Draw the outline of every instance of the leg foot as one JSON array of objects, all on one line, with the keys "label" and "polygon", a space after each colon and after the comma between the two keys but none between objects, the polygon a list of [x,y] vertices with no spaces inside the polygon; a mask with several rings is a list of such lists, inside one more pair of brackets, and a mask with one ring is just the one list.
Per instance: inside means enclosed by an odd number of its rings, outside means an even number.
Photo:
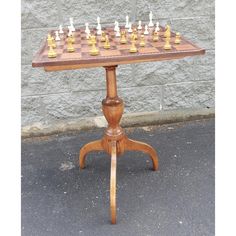
[{"label": "leg foot", "polygon": [[95,151],[99,151],[103,150],[102,144],[101,140],[98,140],[91,142],[83,146],[80,151],[79,160],[79,165],[82,170],[85,166],[85,161],[86,155],[90,152]]},{"label": "leg foot", "polygon": [[112,141],[111,146],[111,165],[110,182],[110,204],[111,222],[112,224],[116,224],[116,170],[117,160],[116,145],[116,141]]},{"label": "leg foot", "polygon": [[125,142],[125,150],[130,151],[141,151],[146,153],[149,154],[152,160],[153,166],[153,170],[157,170],[158,168],[158,156],[155,150],[149,145],[145,143],[137,141],[130,139],[127,138]]}]

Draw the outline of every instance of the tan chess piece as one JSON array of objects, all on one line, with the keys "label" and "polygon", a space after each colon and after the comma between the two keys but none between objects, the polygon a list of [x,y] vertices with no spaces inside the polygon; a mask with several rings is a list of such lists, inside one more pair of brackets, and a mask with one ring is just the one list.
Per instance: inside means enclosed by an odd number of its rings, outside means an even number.
[{"label": "tan chess piece", "polygon": [[75,48],[73,46],[73,42],[72,44],[73,39],[70,35],[67,39],[67,51],[70,52],[74,52],[75,50]]},{"label": "tan chess piece", "polygon": [[104,49],[110,49],[110,44],[109,40],[108,35],[106,35],[106,39],[104,45]]},{"label": "tan chess piece", "polygon": [[93,35],[91,41],[92,39],[92,47],[89,52],[91,54],[89,55],[95,56],[99,54],[99,51],[97,47],[96,46],[96,37],[94,36]]},{"label": "tan chess piece", "polygon": [[176,33],[175,42],[175,44],[180,44],[181,42],[181,38],[180,33]]},{"label": "tan chess piece", "polygon": [[57,55],[58,54],[54,51],[53,46],[53,41],[51,36],[49,34],[47,40],[49,49],[48,53],[48,57],[51,58],[55,58]]},{"label": "tan chess piece", "polygon": [[127,32],[123,31],[121,33],[120,43],[122,44],[126,44],[127,42],[126,37],[126,33]]},{"label": "tan chess piece", "polygon": [[132,53],[136,53],[138,51],[135,44],[136,41],[135,41],[134,37],[132,37],[131,42],[131,46],[129,52]]},{"label": "tan chess piece", "polygon": [[170,43],[170,37],[168,37],[165,39],[165,43],[164,48],[166,50],[170,50],[172,47]]},{"label": "tan chess piece", "polygon": [[137,40],[138,39],[137,30],[135,27],[133,30],[134,40]]},{"label": "tan chess piece", "polygon": [[141,35],[140,44],[138,44],[142,47],[146,46],[145,45],[145,38],[143,34]]},{"label": "tan chess piece", "polygon": [[170,26],[168,24],[166,27],[166,31],[164,33],[164,37],[168,38],[169,37],[171,36]]},{"label": "tan chess piece", "polygon": [[105,42],[106,40],[106,36],[105,32],[102,32],[101,38],[101,42]]},{"label": "tan chess piece", "polygon": [[93,45],[92,44],[92,36],[90,35],[89,34],[88,39],[87,41],[89,46]]},{"label": "tan chess piece", "polygon": [[159,38],[158,32],[154,32],[153,35],[153,41],[156,42],[160,39]]}]

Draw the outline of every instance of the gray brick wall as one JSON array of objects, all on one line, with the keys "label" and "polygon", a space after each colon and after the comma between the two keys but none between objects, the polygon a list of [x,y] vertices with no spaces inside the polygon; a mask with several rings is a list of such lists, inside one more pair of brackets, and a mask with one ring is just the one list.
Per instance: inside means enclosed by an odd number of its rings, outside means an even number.
[{"label": "gray brick wall", "polygon": [[206,49],[206,55],[174,61],[169,61],[118,66],[117,70],[119,94],[125,101],[125,112],[155,111],[173,109],[214,107],[214,7],[214,0],[165,0],[161,1],[133,0],[113,0],[109,1],[83,0],[22,0],[22,126],[30,126],[34,124],[52,124],[59,120],[67,121],[73,119],[102,115],[100,102],[105,95],[105,71],[101,68],[76,70],[46,73],[43,69],[31,68],[32,57],[39,48],[44,38],[49,30],[61,24],[65,25],[69,24],[69,17],[73,17],[76,27],[83,26],[85,22],[96,24],[96,17],[100,15],[102,24],[113,23],[116,19],[121,23],[125,21],[125,17],[128,13],[133,20],[148,20],[149,8],[154,12],[154,21],[159,20],[161,24],[171,23],[172,30],[179,32],[198,45]]}]

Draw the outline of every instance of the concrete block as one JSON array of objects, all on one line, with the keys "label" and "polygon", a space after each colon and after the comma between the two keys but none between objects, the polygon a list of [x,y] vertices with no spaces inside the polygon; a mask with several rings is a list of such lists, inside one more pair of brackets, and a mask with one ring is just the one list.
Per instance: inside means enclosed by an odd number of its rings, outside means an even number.
[{"label": "concrete block", "polygon": [[199,108],[214,107],[214,81],[206,81],[204,82],[190,82],[173,84],[169,84],[164,86],[163,99],[164,102],[163,107],[165,109],[188,108]]}]

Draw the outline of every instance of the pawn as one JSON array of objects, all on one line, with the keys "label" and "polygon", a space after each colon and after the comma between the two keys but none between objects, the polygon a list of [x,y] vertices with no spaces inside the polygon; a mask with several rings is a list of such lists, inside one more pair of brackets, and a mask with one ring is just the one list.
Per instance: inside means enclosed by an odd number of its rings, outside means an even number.
[{"label": "pawn", "polygon": [[60,34],[64,34],[62,27],[62,25],[59,25],[59,32]]},{"label": "pawn", "polygon": [[129,52],[132,53],[136,53],[138,51],[135,45],[135,41],[136,42],[134,39],[134,37],[131,42],[131,46]]},{"label": "pawn", "polygon": [[176,33],[175,44],[180,44],[181,40],[180,33]]},{"label": "pawn", "polygon": [[52,41],[52,47],[55,48],[56,48],[56,45],[54,37],[51,37]]},{"label": "pawn", "polygon": [[122,44],[126,44],[127,43],[125,31],[123,31],[121,32],[121,36],[120,43]]},{"label": "pawn", "polygon": [[142,47],[146,46],[145,45],[145,38],[143,34],[141,35],[140,44],[138,44]]},{"label": "pawn", "polygon": [[116,33],[115,37],[116,35],[116,37],[120,37],[120,28],[118,26]]},{"label": "pawn", "polygon": [[73,46],[72,41],[73,41],[72,36],[69,36],[67,39],[67,51],[70,52],[74,52],[75,50]]},{"label": "pawn", "polygon": [[101,35],[102,34],[101,25],[97,31],[97,35]]},{"label": "pawn", "polygon": [[85,33],[88,34],[90,34],[89,23],[85,23],[85,28],[86,26],[85,31]]},{"label": "pawn", "polygon": [[156,23],[155,32],[159,32],[160,31],[160,27],[159,22]]},{"label": "pawn", "polygon": [[165,43],[164,48],[166,50],[170,50],[172,48],[170,42],[170,37],[168,37],[165,39]]},{"label": "pawn", "polygon": [[89,33],[88,38],[88,40],[87,41],[89,46],[93,45],[92,44],[92,37]]},{"label": "pawn", "polygon": [[59,32],[57,31],[55,31],[55,38],[56,36],[55,40],[57,41],[60,41]]},{"label": "pawn", "polygon": [[89,52],[91,54],[89,55],[95,56],[99,54],[99,51],[97,47],[96,46],[96,39],[95,41],[93,37],[94,37],[96,36],[92,36],[92,47]]},{"label": "pawn", "polygon": [[106,39],[104,45],[104,49],[110,49],[110,44],[109,40],[108,35],[106,35]]},{"label": "pawn", "polygon": [[137,30],[136,28],[133,30],[134,40],[137,40],[138,39]]},{"label": "pawn", "polygon": [[133,32],[132,27],[132,23],[129,23],[129,27],[128,32],[131,33]]},{"label": "pawn", "polygon": [[148,27],[146,24],[145,27],[144,35],[148,35],[149,34]]},{"label": "pawn", "polygon": [[159,38],[158,32],[154,32],[153,37],[153,41],[156,42],[160,39]]},{"label": "pawn", "polygon": [[54,50],[52,46],[53,45],[49,45],[48,58],[54,58],[58,55],[57,54]]},{"label": "pawn", "polygon": [[101,40],[99,41],[104,42],[106,41],[106,36],[105,32],[102,32]]},{"label": "pawn", "polygon": [[142,28],[141,19],[140,21],[139,19],[138,30],[142,30]]}]

